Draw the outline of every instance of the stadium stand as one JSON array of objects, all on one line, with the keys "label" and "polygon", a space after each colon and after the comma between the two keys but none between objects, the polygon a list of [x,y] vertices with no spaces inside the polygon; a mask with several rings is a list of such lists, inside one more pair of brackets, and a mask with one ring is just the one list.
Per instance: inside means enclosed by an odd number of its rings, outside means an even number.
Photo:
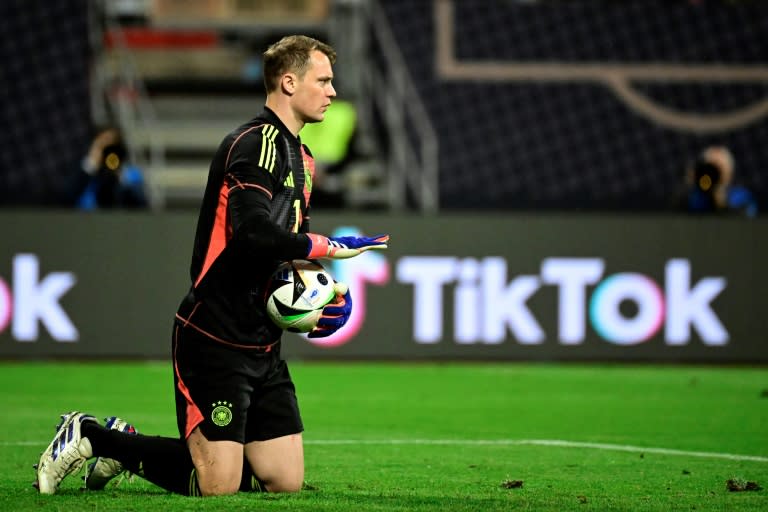
[{"label": "stadium stand", "polygon": [[[767,4],[754,1],[673,2],[632,0],[619,4],[597,1],[472,1],[346,0],[300,1],[212,0],[124,2],[65,0],[50,3],[9,0],[0,7],[5,95],[0,114],[9,133],[0,162],[0,204],[52,204],[57,196],[62,172],[86,147],[91,123],[103,124],[118,115],[137,164],[146,169],[154,208],[196,207],[212,149],[224,133],[256,109],[263,97],[257,59],[267,42],[286,32],[301,32],[329,40],[339,51],[338,88],[356,109],[356,150],[363,156],[345,177],[347,206],[433,212],[442,209],[519,209],[657,211],[669,208],[687,158],[709,144],[726,145],[736,155],[740,183],[752,190],[761,210],[768,208],[768,156],[763,143],[768,135],[768,72],[765,67]],[[47,134],[41,151],[39,133]]]}]

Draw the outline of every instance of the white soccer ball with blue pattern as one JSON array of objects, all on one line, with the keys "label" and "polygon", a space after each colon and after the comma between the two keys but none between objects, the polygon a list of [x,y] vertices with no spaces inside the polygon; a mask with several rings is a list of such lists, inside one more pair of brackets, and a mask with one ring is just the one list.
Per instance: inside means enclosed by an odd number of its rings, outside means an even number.
[{"label": "white soccer ball with blue pattern", "polygon": [[294,260],[280,264],[269,279],[266,289],[266,310],[273,323],[282,329],[290,332],[305,333],[310,332],[316,325],[322,313],[322,309],[335,298],[333,277],[317,262],[305,260]]}]

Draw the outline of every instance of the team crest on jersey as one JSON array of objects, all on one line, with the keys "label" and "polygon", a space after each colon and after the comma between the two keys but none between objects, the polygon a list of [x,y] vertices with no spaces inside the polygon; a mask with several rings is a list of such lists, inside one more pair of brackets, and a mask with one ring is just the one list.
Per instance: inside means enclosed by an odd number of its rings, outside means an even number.
[{"label": "team crest on jersey", "polygon": [[224,401],[218,401],[212,404],[214,408],[211,414],[211,418],[214,424],[220,427],[227,426],[231,422],[233,415],[231,408],[234,404]]},{"label": "team crest on jersey", "polygon": [[302,157],[304,170],[305,182],[305,193],[311,193],[312,189],[312,183],[315,172],[315,162],[313,157],[305,151],[302,146]]},{"label": "team crest on jersey", "polygon": [[305,188],[308,193],[311,193],[312,189],[312,175],[309,170],[305,167]]}]

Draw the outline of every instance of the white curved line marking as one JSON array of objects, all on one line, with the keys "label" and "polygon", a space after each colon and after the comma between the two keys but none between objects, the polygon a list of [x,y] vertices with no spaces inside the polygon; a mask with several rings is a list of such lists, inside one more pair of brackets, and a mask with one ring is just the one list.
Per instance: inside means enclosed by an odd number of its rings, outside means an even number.
[{"label": "white curved line marking", "polygon": [[694,457],[724,459],[741,461],[768,462],[768,457],[762,456],[725,453],[692,451],[662,448],[587,442],[580,442],[563,440],[511,439],[464,440],[460,439],[406,439],[336,440],[313,440],[309,439],[304,441],[307,445],[429,445],[482,446],[509,446],[522,445],[545,446],[615,451],[620,451]]},{"label": "white curved line marking", "polygon": [[436,74],[444,80],[569,83],[588,82],[605,84],[628,107],[660,125],[680,131],[699,133],[712,133],[730,131],[748,125],[768,116],[768,97],[748,106],[727,112],[712,114],[687,113],[655,104],[652,100],[632,89],[631,82],[684,83],[768,83],[768,67],[762,65],[748,66],[714,64],[708,65],[650,63],[646,64],[587,63],[579,64],[560,62],[478,61],[456,60],[454,45],[454,19],[453,2],[446,0],[434,0]]}]

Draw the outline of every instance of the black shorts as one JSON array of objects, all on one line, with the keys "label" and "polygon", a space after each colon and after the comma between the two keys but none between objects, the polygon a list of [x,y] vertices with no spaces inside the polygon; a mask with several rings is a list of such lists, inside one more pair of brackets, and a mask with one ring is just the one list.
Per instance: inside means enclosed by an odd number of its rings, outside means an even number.
[{"label": "black shorts", "polygon": [[228,440],[243,443],[267,440],[303,431],[295,390],[287,365],[280,357],[279,341],[269,351],[235,348],[213,340],[193,327],[177,320],[174,325],[172,344],[177,420],[180,435],[186,439],[195,427],[199,427],[206,438],[213,441]]}]

